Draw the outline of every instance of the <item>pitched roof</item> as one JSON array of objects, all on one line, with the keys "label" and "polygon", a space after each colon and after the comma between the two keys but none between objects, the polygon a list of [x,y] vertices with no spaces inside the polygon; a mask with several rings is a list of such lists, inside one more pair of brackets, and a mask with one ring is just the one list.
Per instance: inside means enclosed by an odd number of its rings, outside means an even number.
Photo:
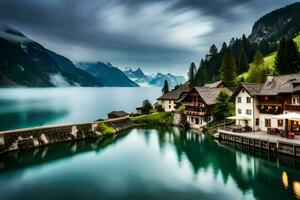
[{"label": "pitched roof", "polygon": [[113,111],[107,114],[110,115],[114,115],[119,117],[123,117],[129,115],[127,112],[123,111]]},{"label": "pitched roof", "polygon": [[261,89],[263,86],[263,84],[251,83],[240,83],[231,96],[229,100],[230,101],[232,101],[236,96],[242,88],[245,89],[250,96],[255,96],[259,94]]},{"label": "pitched roof", "polygon": [[299,84],[300,82],[300,74],[291,74],[287,75],[274,76],[272,79],[273,80],[266,81],[266,82],[261,89],[259,93],[259,95],[277,95],[280,93],[292,93],[296,90],[295,89],[293,84]]},{"label": "pitched roof", "polygon": [[212,83],[208,84],[203,85],[205,86],[203,87],[217,88],[220,84],[224,84],[222,80]]},{"label": "pitched roof", "polygon": [[228,88],[220,88],[202,87],[196,87],[194,88],[204,101],[207,105],[212,105],[216,104],[216,100],[220,92],[223,91],[227,93],[229,95],[233,94],[232,93]]},{"label": "pitched roof", "polygon": [[185,93],[189,92],[189,86],[186,84],[183,85],[178,88],[178,89],[170,91],[167,93],[158,98],[157,100],[177,100],[181,97],[182,93],[187,92]]}]

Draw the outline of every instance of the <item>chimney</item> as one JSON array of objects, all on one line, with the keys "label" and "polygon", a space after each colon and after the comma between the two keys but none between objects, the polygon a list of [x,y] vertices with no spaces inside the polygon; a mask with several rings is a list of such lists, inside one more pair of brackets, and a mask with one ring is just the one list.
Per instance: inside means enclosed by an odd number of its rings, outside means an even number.
[{"label": "chimney", "polygon": [[269,74],[269,75],[266,76],[266,81],[267,83],[271,83],[274,77],[274,76]]}]

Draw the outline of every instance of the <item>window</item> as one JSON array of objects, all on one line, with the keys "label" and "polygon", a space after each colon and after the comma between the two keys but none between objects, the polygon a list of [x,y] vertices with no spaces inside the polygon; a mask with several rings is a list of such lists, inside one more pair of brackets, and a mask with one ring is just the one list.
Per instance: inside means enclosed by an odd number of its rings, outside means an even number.
[{"label": "window", "polygon": [[169,105],[169,109],[171,109],[171,105]]},{"label": "window", "polygon": [[238,109],[238,114],[242,114],[242,110],[240,109]]},{"label": "window", "polygon": [[293,95],[291,100],[291,104],[294,105],[299,105],[300,101],[299,100],[299,96],[297,95]]},{"label": "window", "polygon": [[259,126],[259,118],[256,118],[256,126]]},{"label": "window", "polygon": [[241,103],[241,97],[238,97],[238,103]]},{"label": "window", "polygon": [[246,101],[247,103],[251,103],[251,97],[247,97]]},{"label": "window", "polygon": [[171,104],[171,100],[169,100],[169,104]]},{"label": "window", "polygon": [[265,119],[265,127],[271,127],[271,119]]},{"label": "window", "polygon": [[277,123],[278,127],[283,127],[283,120],[278,120]]},{"label": "window", "polygon": [[196,124],[199,124],[199,118],[196,118]]},{"label": "window", "polygon": [[251,113],[252,113],[250,109],[246,109],[246,113],[247,115],[251,115]]},{"label": "window", "polygon": [[242,90],[242,93],[244,93],[244,90]]}]

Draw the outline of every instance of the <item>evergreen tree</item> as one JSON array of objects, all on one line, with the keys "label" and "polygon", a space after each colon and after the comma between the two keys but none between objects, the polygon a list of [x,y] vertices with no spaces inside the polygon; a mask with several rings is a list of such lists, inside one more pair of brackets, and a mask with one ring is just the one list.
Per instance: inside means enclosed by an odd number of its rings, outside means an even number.
[{"label": "evergreen tree", "polygon": [[164,85],[162,89],[162,93],[165,94],[169,92],[169,89],[168,82],[166,79],[164,82]]},{"label": "evergreen tree", "polygon": [[285,74],[294,73],[298,73],[300,70],[300,65],[299,61],[300,57],[299,55],[298,48],[297,44],[291,39],[286,39],[284,36],[280,41],[279,46],[275,60],[275,68],[279,74]]},{"label": "evergreen tree", "polygon": [[218,51],[217,47],[213,44],[210,48],[209,52],[211,56],[215,55],[219,52]]},{"label": "evergreen tree", "polygon": [[226,42],[223,42],[221,50],[221,52],[225,52],[227,50],[227,46]]},{"label": "evergreen tree", "polygon": [[242,49],[238,63],[238,70],[237,70],[240,75],[242,73],[248,71],[249,67],[249,64],[247,56],[244,50],[245,49]]},{"label": "evergreen tree", "polygon": [[252,63],[249,69],[248,78],[247,76],[247,81],[251,83],[264,83],[266,77],[267,71],[264,65],[264,60],[263,55],[259,52],[261,51],[257,51],[255,55]]},{"label": "evergreen tree", "polygon": [[234,56],[232,52],[230,51],[226,51],[224,55],[220,69],[220,72],[221,78],[228,87],[232,87],[235,86],[236,82],[236,61]]},{"label": "evergreen tree", "polygon": [[231,115],[231,107],[232,107],[228,101],[229,97],[229,95],[225,92],[222,90],[221,90],[216,100],[216,104],[215,105],[212,113],[214,118],[214,120],[224,120],[226,117]]},{"label": "evergreen tree", "polygon": [[193,88],[195,84],[195,80],[196,66],[194,62],[192,62],[189,69],[188,75],[188,79],[190,88]]},{"label": "evergreen tree", "polygon": [[286,65],[288,73],[299,73],[300,69],[300,62],[299,64],[300,55],[299,55],[297,43],[292,39],[288,39],[287,42],[287,67]]},{"label": "evergreen tree", "polygon": [[203,58],[201,61],[198,69],[195,76],[195,86],[202,86],[206,83],[207,69],[206,70],[207,64],[205,60],[204,62]]}]

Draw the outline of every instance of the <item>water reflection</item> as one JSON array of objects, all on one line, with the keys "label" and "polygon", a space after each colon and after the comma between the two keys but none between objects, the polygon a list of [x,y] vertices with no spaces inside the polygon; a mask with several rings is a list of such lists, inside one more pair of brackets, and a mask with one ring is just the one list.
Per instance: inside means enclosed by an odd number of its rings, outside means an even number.
[{"label": "water reflection", "polygon": [[[25,189],[30,192],[32,199],[37,199],[35,189],[30,187],[36,186],[46,181],[49,185],[43,186],[45,190],[52,187],[57,194],[69,195],[69,199],[74,199],[73,193],[69,193],[63,184],[72,183],[73,187],[85,187],[76,192],[78,198],[83,197],[88,194],[90,199],[148,199],[255,199],[288,199],[299,198],[300,186],[299,180],[300,172],[294,168],[274,162],[240,152],[219,144],[202,134],[171,127],[145,127],[128,131],[116,138],[108,138],[104,140],[84,140],[73,143],[59,144],[25,152],[15,152],[0,156],[0,184],[17,184],[21,190],[15,190],[10,187],[0,191],[0,195],[16,195],[20,197],[14,199],[20,199]],[[30,179],[23,178],[25,174],[37,172],[37,175]],[[89,188],[93,188],[94,192],[89,194]],[[52,177],[47,175],[52,171]],[[64,178],[58,178],[62,173]],[[53,174],[54,168],[58,170]],[[57,185],[62,187],[57,190]],[[54,196],[49,195],[49,199]]]}]

